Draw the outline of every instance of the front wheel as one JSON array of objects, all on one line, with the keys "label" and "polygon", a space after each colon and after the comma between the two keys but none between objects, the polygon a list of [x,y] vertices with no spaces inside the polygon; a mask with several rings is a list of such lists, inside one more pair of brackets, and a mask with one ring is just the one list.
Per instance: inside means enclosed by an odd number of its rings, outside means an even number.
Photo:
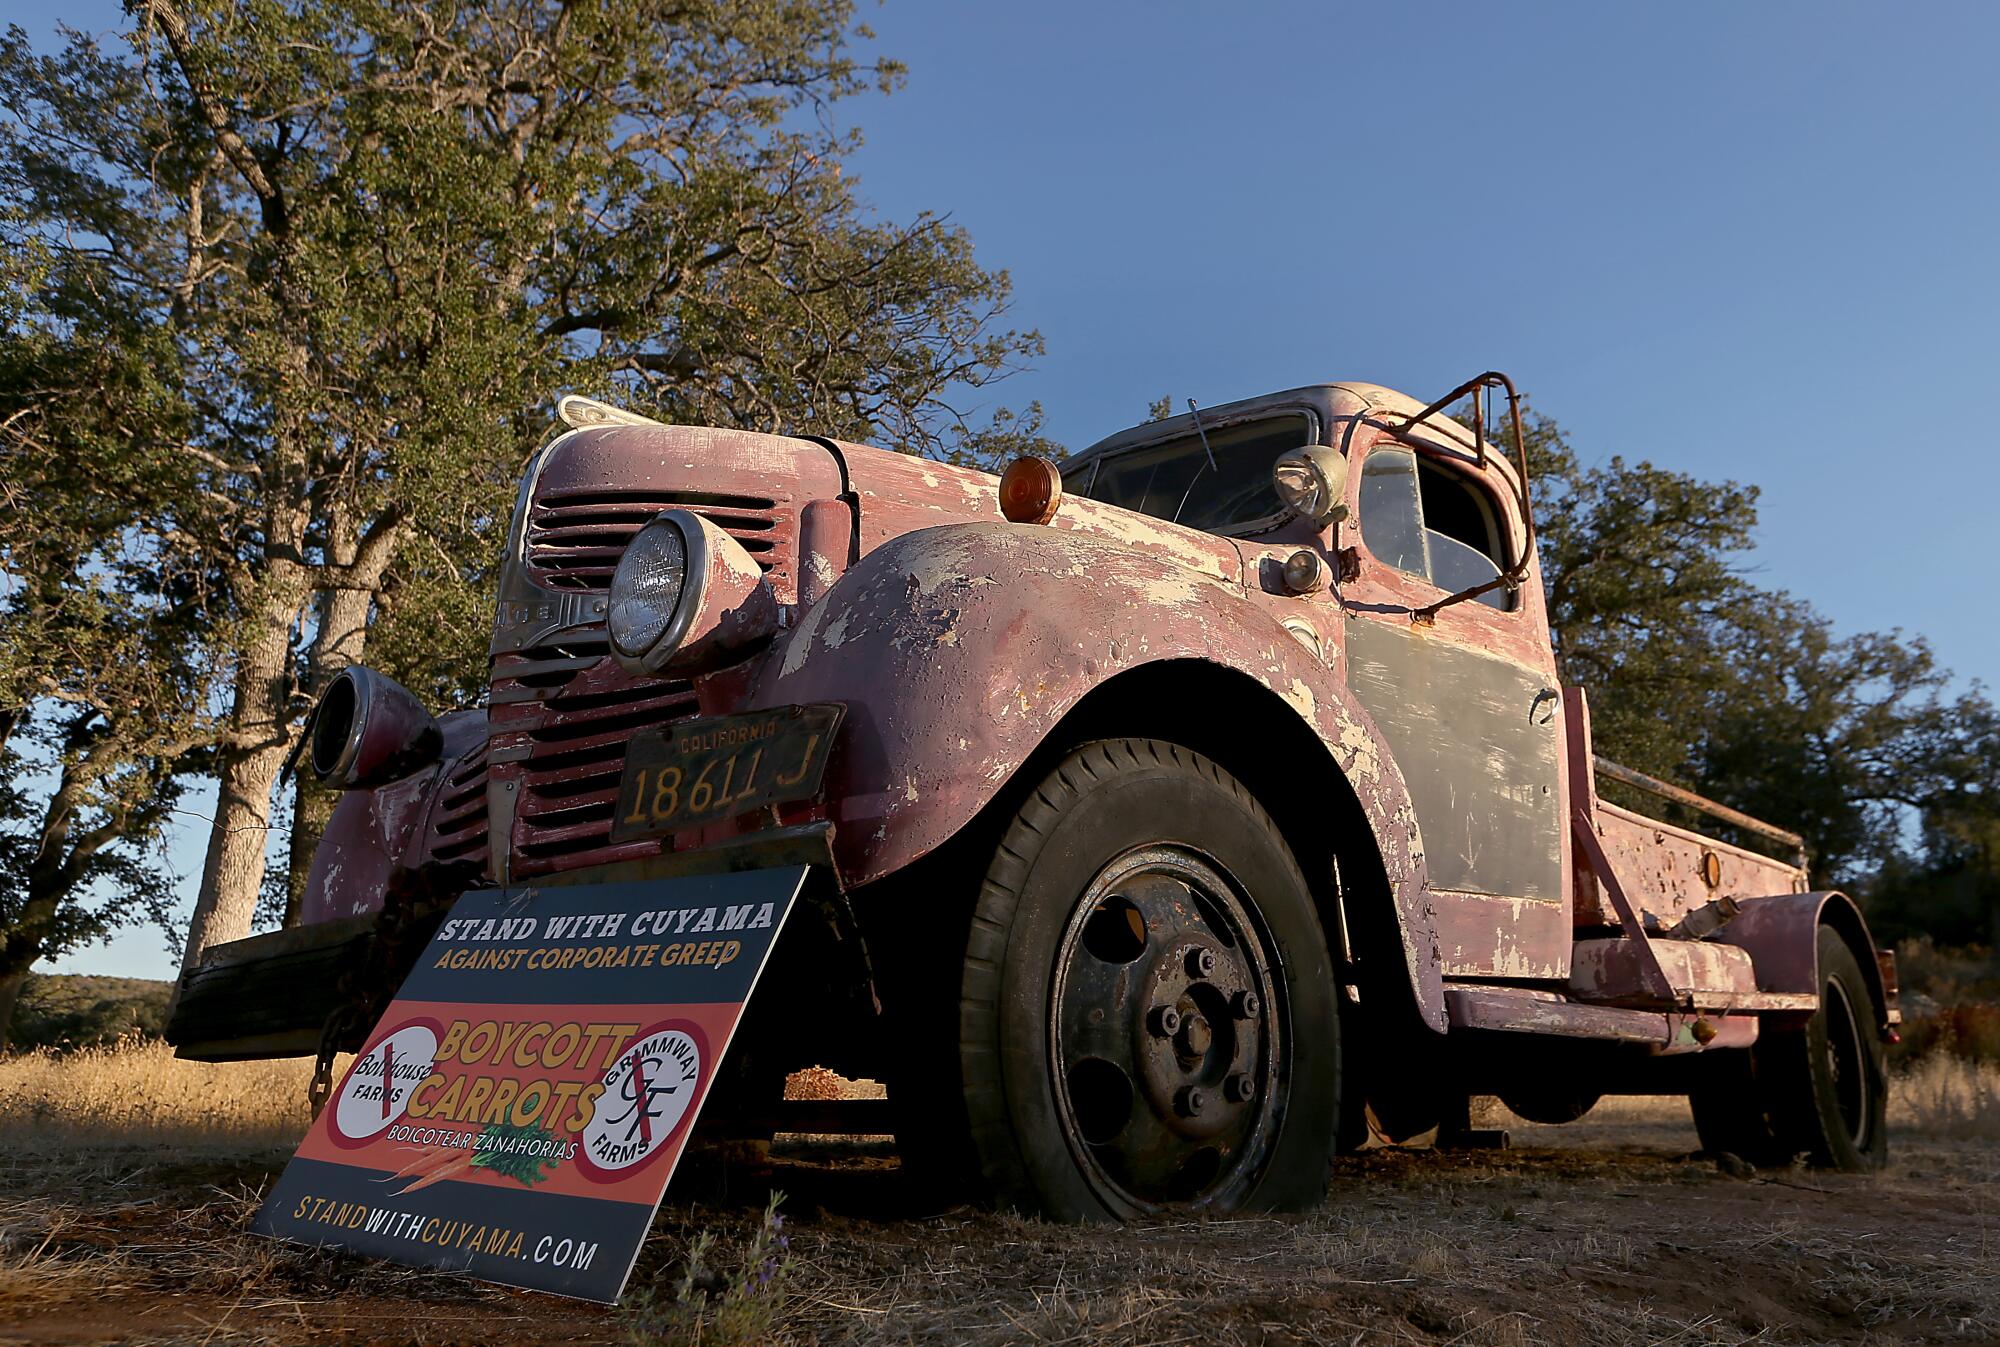
[{"label": "front wheel", "polygon": [[1149,739],[1086,744],[1069,755],[1025,800],[991,858],[970,924],[959,1007],[958,1081],[985,1194],[992,1202],[1061,1219],[1129,1219],[1182,1203],[1220,1211],[1309,1207],[1323,1196],[1335,1139],[1340,1073],[1339,1017],[1329,954],[1307,884],[1271,819],[1230,775],[1190,750]]}]

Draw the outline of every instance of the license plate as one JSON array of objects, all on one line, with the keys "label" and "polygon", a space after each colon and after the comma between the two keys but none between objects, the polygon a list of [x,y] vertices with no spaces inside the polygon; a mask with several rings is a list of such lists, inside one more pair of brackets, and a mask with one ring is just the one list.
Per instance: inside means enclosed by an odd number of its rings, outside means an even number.
[{"label": "license plate", "polygon": [[846,708],[838,703],[817,703],[733,716],[695,719],[664,730],[639,734],[628,744],[611,838],[614,842],[679,830],[814,796],[820,788],[832,739]]}]

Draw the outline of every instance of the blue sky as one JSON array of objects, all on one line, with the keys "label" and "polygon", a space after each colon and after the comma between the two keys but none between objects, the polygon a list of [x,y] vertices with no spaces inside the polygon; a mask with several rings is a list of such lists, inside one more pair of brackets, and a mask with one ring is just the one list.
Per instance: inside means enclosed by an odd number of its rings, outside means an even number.
[{"label": "blue sky", "polygon": [[[1990,574],[2000,470],[1988,426],[2000,343],[2000,91],[2000,6],[1969,4],[1404,4],[896,3],[863,14],[912,74],[902,93],[845,104],[868,138],[856,165],[863,195],[893,217],[940,209],[971,231],[982,261],[1013,273],[1015,322],[1044,332],[1047,357],[991,394],[996,402],[1042,401],[1052,435],[1076,447],[1137,419],[1160,393],[1214,403],[1317,380],[1360,377],[1428,397],[1489,366],[1509,371],[1591,460],[1617,453],[1764,488],[1754,565],[1761,581],[1811,599],[1848,631],[1894,627],[1925,635],[1960,678],[1993,681],[2000,665]],[[70,970],[167,973],[158,936],[145,931],[64,962]],[[198,825],[173,850],[191,892],[203,839]],[[0,13],[45,37],[45,9],[0,2]],[[111,28],[114,6],[75,6],[72,22]]]}]

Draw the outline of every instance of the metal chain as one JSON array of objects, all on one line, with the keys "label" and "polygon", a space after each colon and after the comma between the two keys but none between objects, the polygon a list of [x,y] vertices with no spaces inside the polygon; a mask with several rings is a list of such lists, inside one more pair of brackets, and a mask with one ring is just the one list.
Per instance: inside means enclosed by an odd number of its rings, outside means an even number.
[{"label": "metal chain", "polygon": [[363,1034],[378,1021],[402,979],[405,968],[405,945],[420,929],[426,939],[435,922],[425,925],[425,918],[440,917],[456,896],[456,887],[427,894],[391,894],[362,957],[341,975],[336,985],[337,1004],[323,1024],[314,1070],[306,1095],[316,1122],[332,1092],[332,1065],[344,1042],[359,1029]]},{"label": "metal chain", "polygon": [[314,1069],[307,1093],[312,1118],[315,1122],[322,1112],[332,1090],[332,1066],[342,1036],[351,1017],[351,1006],[343,1004],[329,1014],[323,1026]]}]

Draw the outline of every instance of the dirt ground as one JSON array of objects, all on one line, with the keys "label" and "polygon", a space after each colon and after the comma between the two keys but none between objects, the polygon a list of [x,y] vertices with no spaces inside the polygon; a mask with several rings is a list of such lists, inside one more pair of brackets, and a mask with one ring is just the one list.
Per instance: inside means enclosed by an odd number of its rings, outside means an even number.
[{"label": "dirt ground", "polygon": [[[1622,1344],[2000,1342],[2000,1146],[1905,1135],[1886,1174],[1863,1177],[1791,1171],[1732,1177],[1693,1155],[1696,1140],[1679,1101],[1612,1101],[1581,1123],[1557,1130],[1506,1120],[1513,1148],[1469,1153],[1381,1152],[1341,1162],[1326,1206],[1307,1217],[1167,1222],[1127,1229],[1060,1227],[962,1209],[934,1210],[904,1184],[885,1146],[781,1142],[766,1165],[700,1161],[677,1178],[631,1284],[670,1283],[695,1232],[745,1239],[770,1188],[783,1189],[795,1266],[780,1332],[799,1343]],[[177,1343],[508,1344],[629,1342],[632,1321],[618,1312],[256,1239],[244,1233],[262,1187],[287,1157],[271,1145],[176,1149],[84,1143],[16,1149],[0,1170],[0,1343]]]}]

